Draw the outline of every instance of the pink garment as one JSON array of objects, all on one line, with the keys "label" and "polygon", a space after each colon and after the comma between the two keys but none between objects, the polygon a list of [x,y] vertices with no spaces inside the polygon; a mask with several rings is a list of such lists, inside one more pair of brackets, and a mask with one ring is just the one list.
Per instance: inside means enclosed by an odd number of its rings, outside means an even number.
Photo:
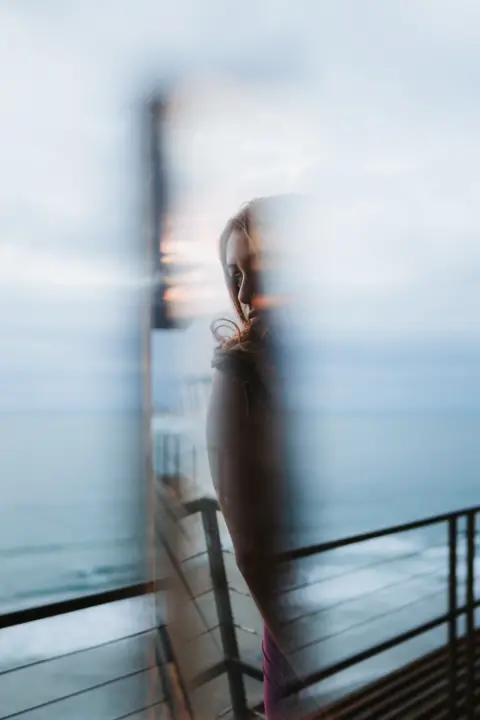
[{"label": "pink garment", "polygon": [[295,696],[285,697],[285,689],[294,679],[294,674],[289,664],[284,656],[280,651],[267,628],[264,628],[262,648],[263,656],[264,690],[264,697],[265,713],[267,720],[291,720],[293,708],[297,707],[298,702]]}]

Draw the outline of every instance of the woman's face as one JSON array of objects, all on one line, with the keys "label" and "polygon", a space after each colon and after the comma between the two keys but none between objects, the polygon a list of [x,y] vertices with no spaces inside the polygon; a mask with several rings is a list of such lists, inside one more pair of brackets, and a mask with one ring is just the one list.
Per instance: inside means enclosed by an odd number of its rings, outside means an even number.
[{"label": "woman's face", "polygon": [[252,251],[251,244],[243,230],[234,230],[229,237],[226,248],[226,259],[227,271],[233,294],[237,297],[245,316],[252,324],[258,322],[260,315],[260,299],[259,276],[258,259]]}]

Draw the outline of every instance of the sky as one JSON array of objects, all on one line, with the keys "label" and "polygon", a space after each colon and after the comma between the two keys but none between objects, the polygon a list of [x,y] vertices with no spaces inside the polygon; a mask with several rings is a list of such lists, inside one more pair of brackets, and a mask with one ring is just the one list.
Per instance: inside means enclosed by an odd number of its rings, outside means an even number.
[{"label": "sky", "polygon": [[[480,388],[478,321],[480,261],[480,130],[480,8],[475,0],[342,0],[262,1],[111,0],[78,2],[5,0],[0,4],[0,74],[2,158],[0,171],[0,409],[133,407],[139,403],[141,362],[140,321],[146,298],[146,243],[142,225],[141,106],[153,88],[175,88],[179,102],[173,115],[169,147],[178,235],[194,253],[203,294],[193,305],[198,318],[185,340],[181,366],[190,374],[208,371],[211,343],[206,337],[211,316],[226,311],[227,301],[216,256],[216,239],[228,216],[244,201],[258,194],[305,193],[310,199],[309,227],[291,247],[285,276],[299,294],[294,337],[305,350],[294,371],[305,384],[322,388],[322,401],[334,407],[477,407]],[[168,375],[160,338],[156,338],[154,360],[160,381]]]}]

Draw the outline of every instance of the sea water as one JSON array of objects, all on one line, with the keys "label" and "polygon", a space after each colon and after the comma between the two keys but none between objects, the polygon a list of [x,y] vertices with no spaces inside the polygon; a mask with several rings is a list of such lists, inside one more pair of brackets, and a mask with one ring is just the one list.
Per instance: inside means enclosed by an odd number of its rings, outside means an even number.
[{"label": "sea water", "polygon": [[137,581],[142,570],[142,517],[145,513],[145,493],[142,427],[140,414],[41,412],[25,413],[14,412],[0,414],[0,472],[2,479],[2,495],[0,507],[0,608],[5,611]]},{"label": "sea water", "polygon": [[[295,531],[294,545],[301,546],[354,535],[478,505],[480,501],[480,489],[478,485],[480,413],[452,411],[420,412],[357,412],[303,413],[291,423],[290,493],[296,497]],[[334,663],[446,613],[448,598],[448,525],[444,522],[431,526],[355,544],[297,563],[297,584],[301,588],[294,593],[296,644],[301,649],[297,657],[307,670]],[[333,679],[329,685],[339,691],[392,669],[446,642],[446,630],[444,626],[370,660]],[[462,605],[465,599],[466,556],[464,534],[458,538],[458,600]]]},{"label": "sea water", "polygon": [[[0,418],[2,497],[0,509],[0,603],[3,611],[35,605],[143,580],[145,498],[142,421],[137,413],[30,413],[4,413]],[[293,480],[301,530],[295,542],[300,545],[337,538],[479,504],[480,413],[442,412],[325,413],[299,417],[291,426]],[[302,587],[291,595],[298,614],[296,629],[303,662],[330,663],[446,610],[448,561],[445,525],[353,545],[299,565],[298,574]],[[43,631],[15,640],[14,633],[5,634],[0,653],[2,666],[20,662],[21,657],[35,658],[53,655],[105,634],[105,609],[89,611],[88,633],[64,635],[57,620],[45,621]],[[442,643],[446,636],[443,630],[396,651],[386,665],[383,658],[351,672],[347,683],[363,680],[418,653]],[[195,438],[200,459],[197,492],[212,492],[203,444],[203,419],[198,418]],[[126,634],[136,627],[130,605],[128,611],[112,606],[108,636]],[[460,541],[459,576],[464,577],[464,547]],[[139,609],[137,626],[145,627],[145,619]]]}]

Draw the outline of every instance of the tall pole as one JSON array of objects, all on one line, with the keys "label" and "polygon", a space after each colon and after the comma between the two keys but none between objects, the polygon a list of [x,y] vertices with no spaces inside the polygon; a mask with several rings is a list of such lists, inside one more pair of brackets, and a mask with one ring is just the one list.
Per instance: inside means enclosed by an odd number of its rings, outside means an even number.
[{"label": "tall pole", "polygon": [[167,193],[167,181],[164,163],[164,154],[162,144],[163,137],[162,132],[165,114],[165,103],[159,99],[154,99],[150,105],[150,151],[152,206],[153,263],[154,280],[152,310],[152,327],[156,330],[167,330],[175,327],[169,311],[167,295],[167,284],[164,243],[163,243],[168,200]]},{"label": "tall pole", "polygon": [[[168,589],[165,601],[157,604],[157,656],[164,689],[168,697],[171,720],[193,720],[193,712],[178,660],[179,653],[183,656],[183,636],[177,630],[185,625],[184,606],[178,590],[180,584],[177,571],[168,558],[176,559],[180,556],[182,540],[179,520],[176,516],[171,490],[171,479],[178,485],[179,478],[168,477],[171,473],[179,475],[180,470],[174,456],[170,457],[172,443],[164,442],[161,467],[155,480],[154,515],[154,527],[162,527],[161,542],[155,543],[156,575],[168,576]],[[172,401],[167,392],[172,377],[177,371],[176,357],[178,326],[173,315],[167,294],[171,265],[165,262],[165,227],[168,214],[168,179],[166,175],[164,145],[165,131],[164,127],[166,104],[163,100],[156,98],[149,103],[148,116],[150,203],[150,221],[152,237],[153,264],[152,271],[153,279],[151,297],[151,356],[153,333],[161,343],[161,356],[156,359],[160,366],[153,369],[157,376],[162,377],[161,392],[167,394],[161,401],[168,413],[173,413]],[[156,439],[152,433],[152,443]]]}]

